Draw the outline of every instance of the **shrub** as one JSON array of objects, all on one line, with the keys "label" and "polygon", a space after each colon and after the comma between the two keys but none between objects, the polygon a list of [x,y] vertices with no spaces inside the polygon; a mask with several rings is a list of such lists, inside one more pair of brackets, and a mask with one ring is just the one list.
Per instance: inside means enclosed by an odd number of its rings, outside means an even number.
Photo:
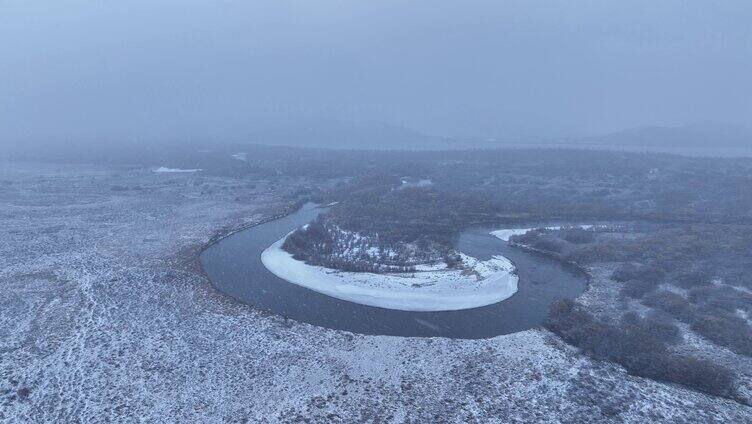
[{"label": "shrub", "polygon": [[563,299],[552,304],[547,319],[545,326],[571,344],[579,345],[585,336],[584,327],[593,322],[593,317],[588,313],[579,307],[577,303],[569,299]]},{"label": "shrub", "polygon": [[658,379],[681,384],[711,395],[726,397],[730,397],[734,395],[734,385],[736,377],[734,373],[726,367],[707,360],[684,355],[672,355],[662,364],[664,367],[660,369],[656,377]]},{"label": "shrub", "polygon": [[562,253],[566,247],[563,242],[559,239],[551,237],[543,236],[545,237],[540,237],[532,243],[532,247],[544,251],[558,253]]},{"label": "shrub", "polygon": [[629,263],[620,266],[614,271],[611,278],[619,282],[623,282],[631,280],[639,280],[651,282],[657,284],[661,282],[665,275],[663,271],[656,267],[644,265],[636,265]]},{"label": "shrub", "polygon": [[696,287],[690,290],[689,295],[689,300],[696,304],[706,305],[707,307],[719,309],[734,314],[737,310],[752,311],[752,295],[727,286],[704,286],[702,287]]},{"label": "shrub", "polygon": [[574,244],[584,244],[591,243],[595,241],[595,232],[590,230],[586,230],[581,228],[571,228],[564,230],[563,238],[567,241]]},{"label": "shrub", "polygon": [[685,288],[690,288],[700,286],[705,286],[709,285],[712,279],[712,275],[708,272],[704,270],[684,270],[675,273],[672,276],[673,282],[678,286]]},{"label": "shrub", "polygon": [[567,259],[581,264],[611,261],[616,260],[619,254],[610,244],[594,244],[590,245],[580,246],[575,250],[570,253],[567,257]]},{"label": "shrub", "polygon": [[672,345],[677,344],[682,341],[683,337],[680,328],[676,326],[671,317],[665,314],[653,311],[643,318],[634,312],[630,312],[623,315],[621,324],[623,329],[632,326],[636,327],[649,334],[650,337]]},{"label": "shrub", "polygon": [[725,346],[737,353],[748,356],[752,356],[752,329],[746,321],[739,317],[718,311],[714,315],[704,314],[693,322],[691,326],[692,330],[695,331],[718,345]]},{"label": "shrub", "polygon": [[675,293],[663,290],[648,295],[643,299],[643,303],[648,306],[664,311],[670,314],[681,321],[691,323],[694,317],[695,311],[694,306],[687,301],[683,296]]},{"label": "shrub", "polygon": [[453,254],[449,254],[444,257],[444,261],[449,268],[458,268],[462,267],[463,263],[462,257],[455,253],[451,253]]},{"label": "shrub", "polygon": [[626,296],[636,299],[641,299],[647,294],[655,290],[657,286],[654,282],[645,280],[639,280],[633,279],[625,282],[620,292]]},{"label": "shrub", "polygon": [[540,238],[544,236],[544,232],[538,229],[534,229],[522,234],[513,235],[510,240],[517,243],[528,245],[532,245],[537,242]]},{"label": "shrub", "polygon": [[667,343],[675,343],[680,336],[679,330],[664,317],[652,315],[646,318],[641,318],[635,314],[625,314],[619,326],[611,325],[597,320],[576,302],[569,300],[564,300],[553,303],[545,325],[569,344],[576,346],[595,359],[608,360],[620,363],[631,374],[684,385],[712,395],[729,397],[734,395],[735,374],[727,368],[709,361],[688,356],[673,354],[667,347]]}]

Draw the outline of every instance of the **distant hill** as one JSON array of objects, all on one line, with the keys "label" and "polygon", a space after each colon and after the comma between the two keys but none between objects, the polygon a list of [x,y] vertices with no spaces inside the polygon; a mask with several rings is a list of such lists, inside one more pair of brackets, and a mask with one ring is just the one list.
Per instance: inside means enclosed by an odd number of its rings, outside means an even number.
[{"label": "distant hill", "polygon": [[752,148],[752,129],[741,126],[714,124],[700,124],[678,127],[652,126],[643,126],[582,140],[578,143],[605,145],[615,147],[675,148],[685,147],[692,148]]}]

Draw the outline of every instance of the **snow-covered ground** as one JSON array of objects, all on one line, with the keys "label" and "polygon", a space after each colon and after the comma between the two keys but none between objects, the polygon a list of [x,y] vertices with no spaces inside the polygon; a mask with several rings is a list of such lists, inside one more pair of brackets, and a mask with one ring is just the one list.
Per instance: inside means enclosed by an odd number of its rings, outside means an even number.
[{"label": "snow-covered ground", "polygon": [[192,173],[201,171],[201,169],[184,169],[176,168],[160,167],[156,169],[155,168],[154,172],[159,173]]},{"label": "snow-covered ground", "polygon": [[[484,340],[367,336],[315,327],[259,311],[216,293],[197,265],[197,254],[210,237],[273,216],[284,203],[281,190],[295,190],[294,180],[280,180],[272,185],[258,179],[253,188],[239,180],[205,177],[199,186],[186,174],[158,175],[146,170],[84,166],[0,163],[0,423],[133,422],[244,423],[444,422],[448,423],[569,422],[669,422],[750,423],[752,408],[682,388],[626,375],[619,366],[586,358],[543,330],[531,330]],[[111,191],[114,185],[140,188],[126,191]]]},{"label": "snow-covered ground", "polygon": [[422,188],[429,187],[434,185],[433,181],[429,179],[420,179],[416,180],[412,179],[402,179],[401,184],[397,189],[416,188]]},{"label": "snow-covered ground", "polygon": [[[549,226],[545,227],[519,228],[501,229],[490,232],[490,234],[504,241],[509,241],[512,236],[519,235],[523,235],[530,231],[535,229],[542,228],[549,230],[559,230],[563,228],[562,226]],[[592,225],[578,225],[574,227],[585,229],[589,229],[593,227]]]},{"label": "snow-covered ground", "polygon": [[412,273],[392,273],[344,272],[313,265],[294,259],[292,255],[282,249],[284,237],[262,252],[261,259],[266,268],[279,277],[287,281],[336,298],[360,304],[384,308],[411,311],[440,311],[469,309],[499,302],[512,296],[517,290],[518,279],[511,262],[502,256],[496,256],[486,261],[481,261],[466,255],[462,255],[464,269],[450,269],[445,266],[419,267]]}]

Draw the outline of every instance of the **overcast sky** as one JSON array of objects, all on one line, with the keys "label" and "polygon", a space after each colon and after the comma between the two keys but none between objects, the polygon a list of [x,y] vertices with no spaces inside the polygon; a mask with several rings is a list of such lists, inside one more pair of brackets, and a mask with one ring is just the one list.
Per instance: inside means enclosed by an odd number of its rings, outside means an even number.
[{"label": "overcast sky", "polygon": [[678,125],[700,121],[749,122],[752,111],[752,0],[508,1],[352,1],[200,1],[190,0],[66,1],[0,0],[0,140],[34,137],[99,137],[115,139],[203,136],[223,137],[249,132],[255,128],[305,120],[377,121],[406,126],[432,134],[495,137],[524,135],[541,136],[604,132],[642,125]]}]

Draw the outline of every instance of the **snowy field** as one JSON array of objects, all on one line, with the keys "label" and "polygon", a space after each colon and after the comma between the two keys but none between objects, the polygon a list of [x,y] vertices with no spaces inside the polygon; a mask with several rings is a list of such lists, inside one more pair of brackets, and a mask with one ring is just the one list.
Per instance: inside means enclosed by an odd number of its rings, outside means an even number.
[{"label": "snowy field", "polygon": [[[548,230],[559,230],[563,228],[562,226],[549,226],[545,227],[518,228],[503,229],[497,230],[488,233],[506,242],[508,242],[512,236],[523,235],[532,230],[539,228],[544,228]],[[576,228],[585,229],[589,229],[594,227],[591,225],[577,225]]]},{"label": "snowy field", "polygon": [[511,262],[501,255],[484,262],[466,255],[461,255],[466,269],[448,269],[445,264],[419,267],[412,273],[391,273],[345,272],[307,264],[297,260],[282,248],[285,236],[262,252],[261,259],[264,266],[277,276],[287,281],[336,298],[360,304],[385,308],[410,311],[442,311],[468,309],[493,304],[508,298],[516,292],[518,280]]},{"label": "snowy field", "polygon": [[[752,408],[678,387],[626,375],[619,366],[587,359],[544,330],[532,330],[485,340],[420,339],[358,335],[315,327],[260,312],[214,292],[197,265],[197,254],[211,237],[270,216],[286,204],[282,196],[298,187],[295,180],[276,181],[274,187],[262,181],[210,178],[191,173],[156,173],[146,169],[1,163],[0,172],[0,423],[130,422],[236,423],[245,422],[414,422],[503,423],[514,422],[669,422],[750,423]],[[597,293],[588,291],[589,302],[597,302]]]}]

